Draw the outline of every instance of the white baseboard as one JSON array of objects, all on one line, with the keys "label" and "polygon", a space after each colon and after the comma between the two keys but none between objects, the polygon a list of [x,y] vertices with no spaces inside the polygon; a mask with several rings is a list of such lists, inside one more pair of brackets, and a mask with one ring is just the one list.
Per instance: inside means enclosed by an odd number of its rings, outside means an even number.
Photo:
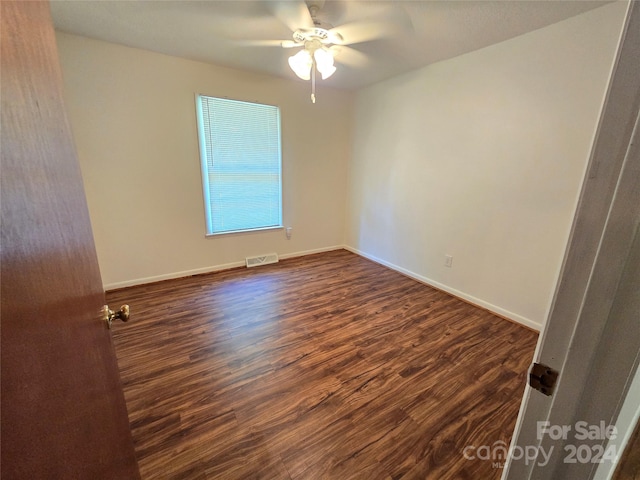
[{"label": "white baseboard", "polygon": [[334,245],[336,246],[327,247],[297,252],[287,254],[279,255],[279,259],[285,259],[292,258],[309,255],[319,253],[321,253],[338,250],[345,249],[345,245]]},{"label": "white baseboard", "polygon": [[209,273],[239,267],[245,266],[245,260],[242,261],[229,263],[220,265],[212,266],[189,270],[169,273],[155,276],[145,277],[113,283],[105,284],[103,288],[107,291],[127,287],[140,285],[178,278],[186,277],[201,274]]},{"label": "white baseboard", "polygon": [[[140,278],[118,282],[111,283],[103,285],[106,291],[140,285],[166,280],[191,276],[195,275],[215,272],[245,266],[245,260],[218,265],[183,271],[175,272],[154,276]],[[285,259],[336,250],[343,249],[343,245],[327,247],[279,255],[279,259]]]},{"label": "white baseboard", "polygon": [[541,331],[542,325],[530,319],[509,311],[485,301],[443,284],[386,261],[352,247],[345,245],[343,248],[354,253],[405,275],[411,278],[427,285],[443,291],[482,308],[539,332]]}]

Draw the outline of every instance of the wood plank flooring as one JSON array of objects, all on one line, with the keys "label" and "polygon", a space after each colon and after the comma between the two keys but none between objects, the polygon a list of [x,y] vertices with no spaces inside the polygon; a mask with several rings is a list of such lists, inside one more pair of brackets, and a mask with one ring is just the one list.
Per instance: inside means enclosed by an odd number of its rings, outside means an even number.
[{"label": "wood plank flooring", "polygon": [[275,265],[221,272],[108,292],[107,299],[112,308],[129,302],[132,314],[130,323],[114,325],[113,334],[140,469],[143,479],[439,479],[498,479],[502,472],[489,461],[464,459],[463,447],[509,443],[538,334],[486,312],[344,250],[285,260]]},{"label": "wood plank flooring", "polygon": [[613,480],[640,480],[640,422],[637,422],[634,431],[631,437],[623,452],[619,463],[613,476]]}]

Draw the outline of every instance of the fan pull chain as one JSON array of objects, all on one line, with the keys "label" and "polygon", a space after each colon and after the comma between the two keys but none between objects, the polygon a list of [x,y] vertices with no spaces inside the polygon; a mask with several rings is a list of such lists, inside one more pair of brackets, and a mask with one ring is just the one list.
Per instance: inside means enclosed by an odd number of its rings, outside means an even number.
[{"label": "fan pull chain", "polygon": [[315,95],[315,91],[316,67],[315,60],[313,60],[311,75],[312,77],[312,86],[311,100],[315,105],[316,100]]}]

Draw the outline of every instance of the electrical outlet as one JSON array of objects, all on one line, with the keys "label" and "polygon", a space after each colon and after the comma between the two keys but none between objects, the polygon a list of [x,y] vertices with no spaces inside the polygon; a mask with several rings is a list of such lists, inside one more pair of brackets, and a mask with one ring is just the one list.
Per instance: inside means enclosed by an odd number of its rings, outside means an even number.
[{"label": "electrical outlet", "polygon": [[292,235],[292,227],[287,227],[285,230],[286,235],[287,239],[290,239]]},{"label": "electrical outlet", "polygon": [[444,263],[445,267],[449,267],[450,268],[452,267],[453,257],[450,255],[446,254]]}]

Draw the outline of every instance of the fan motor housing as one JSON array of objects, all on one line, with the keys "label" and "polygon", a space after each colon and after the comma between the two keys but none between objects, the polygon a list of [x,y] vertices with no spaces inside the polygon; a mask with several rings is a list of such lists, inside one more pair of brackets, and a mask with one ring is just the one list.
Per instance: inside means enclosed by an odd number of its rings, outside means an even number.
[{"label": "fan motor housing", "polygon": [[329,31],[326,29],[317,27],[310,29],[302,29],[296,30],[293,34],[293,39],[298,43],[302,43],[309,40],[317,39],[321,40],[326,40],[329,36]]}]

